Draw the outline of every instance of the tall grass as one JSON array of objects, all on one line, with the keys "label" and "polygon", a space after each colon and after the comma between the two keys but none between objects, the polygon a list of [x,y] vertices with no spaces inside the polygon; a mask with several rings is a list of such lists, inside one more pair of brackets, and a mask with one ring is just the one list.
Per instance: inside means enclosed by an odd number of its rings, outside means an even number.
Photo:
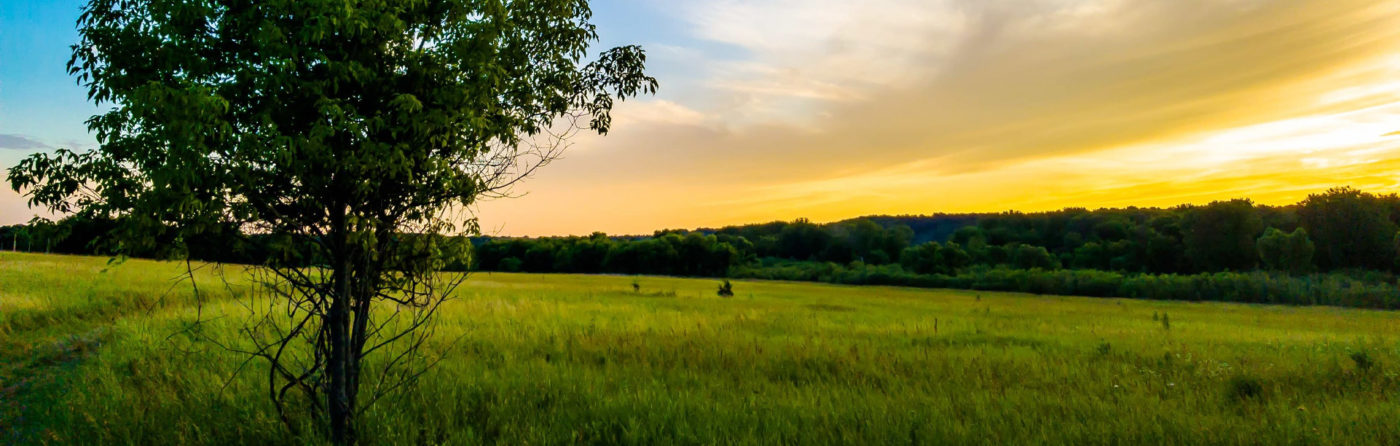
[{"label": "tall grass", "polygon": [[[444,313],[430,352],[445,359],[417,387],[375,405],[364,417],[366,441],[375,444],[1143,444],[1382,444],[1400,434],[1400,408],[1389,397],[1398,389],[1395,313],[1365,310],[1038,296],[1007,293],[734,280],[734,298],[717,298],[714,280],[639,277],[597,276],[484,273],[473,276]],[[318,439],[289,435],[262,394],[263,371],[255,366],[231,376],[242,358],[180,333],[196,317],[188,287],[170,287],[185,265],[134,260],[109,269],[97,258],[0,254],[1,389],[23,380],[0,409],[0,443],[111,444],[306,444]],[[230,289],[207,285],[204,333],[233,340],[243,308],[239,271],[229,268]],[[1169,329],[1152,314],[1171,314]],[[219,282],[205,270],[200,284]]]}]

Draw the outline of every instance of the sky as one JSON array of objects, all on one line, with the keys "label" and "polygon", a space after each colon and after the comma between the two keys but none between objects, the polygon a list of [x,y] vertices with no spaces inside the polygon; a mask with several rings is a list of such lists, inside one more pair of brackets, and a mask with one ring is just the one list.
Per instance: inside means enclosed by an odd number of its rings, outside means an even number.
[{"label": "sky", "polygon": [[[1266,204],[1289,204],[1333,186],[1349,185],[1371,192],[1400,192],[1400,2],[1365,0],[943,0],[609,0],[592,2],[600,37],[597,48],[640,43],[662,88],[656,95],[619,104],[608,136],[576,136],[565,155],[516,188],[515,197],[484,202],[475,211],[485,232],[497,235],[646,234],[660,228],[693,228],[800,218],[827,222],[864,215],[1053,210],[1066,207],[1168,206],[1244,197]],[[98,144],[82,122],[97,110],[64,69],[81,1],[0,1],[0,166],[8,167],[30,153],[61,147],[92,149]],[[23,222],[35,215],[18,193],[0,187],[0,224]]]}]

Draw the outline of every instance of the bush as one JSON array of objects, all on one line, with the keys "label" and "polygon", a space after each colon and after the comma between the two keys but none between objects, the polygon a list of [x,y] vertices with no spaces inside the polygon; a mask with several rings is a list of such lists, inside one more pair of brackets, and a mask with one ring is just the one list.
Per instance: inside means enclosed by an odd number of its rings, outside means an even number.
[{"label": "bush", "polygon": [[717,295],[724,298],[733,297],[734,295],[731,282],[728,280],[724,280],[718,287]]},{"label": "bush", "polygon": [[1237,375],[1228,380],[1226,394],[1231,401],[1242,402],[1248,400],[1260,398],[1263,393],[1263,387],[1261,381],[1257,378],[1246,375]]},{"label": "bush", "polygon": [[1374,366],[1374,359],[1365,351],[1358,351],[1350,354],[1349,356],[1355,364],[1358,370],[1364,371],[1368,370]]}]

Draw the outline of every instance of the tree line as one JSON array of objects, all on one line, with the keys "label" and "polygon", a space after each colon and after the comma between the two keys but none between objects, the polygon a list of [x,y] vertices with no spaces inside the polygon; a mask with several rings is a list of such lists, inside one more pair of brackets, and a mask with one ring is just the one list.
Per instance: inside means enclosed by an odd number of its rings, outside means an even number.
[{"label": "tree line", "polygon": [[975,266],[1052,270],[1079,269],[1133,273],[1178,274],[1263,270],[1299,274],[1345,270],[1393,271],[1397,266],[1397,245],[1400,241],[1400,198],[1393,194],[1379,195],[1344,187],[1314,194],[1291,206],[1264,206],[1243,198],[1169,208],[1067,209],[1052,212],[873,217],[823,224],[802,220],[691,230],[661,230],[648,237],[607,237],[599,232],[587,237],[489,238],[476,240],[476,267],[483,270],[543,272],[597,272],[719,276],[732,267],[750,265],[766,258],[841,264],[896,265],[911,273],[954,275]]},{"label": "tree line", "polygon": [[[1242,198],[1168,208],[1065,209],[1051,212],[869,217],[823,224],[803,219],[690,230],[664,229],[647,236],[609,236],[603,233],[565,237],[480,237],[469,239],[471,253],[447,268],[493,271],[648,274],[720,277],[742,267],[749,271],[775,260],[852,265],[893,266],[905,273],[955,276],[977,267],[1034,270],[1096,270],[1130,274],[1191,274],[1263,270],[1298,275],[1346,270],[1396,271],[1400,241],[1400,197],[1342,187],[1315,194],[1291,206],[1264,206]],[[0,243],[11,249],[68,253],[91,253],[113,248],[102,244],[104,232],[115,225],[110,219],[75,216],[56,222],[0,227]],[[193,258],[231,262],[260,258],[280,240],[227,228],[200,241],[183,241]],[[161,243],[136,250],[126,247],[128,255],[161,257]]]}]

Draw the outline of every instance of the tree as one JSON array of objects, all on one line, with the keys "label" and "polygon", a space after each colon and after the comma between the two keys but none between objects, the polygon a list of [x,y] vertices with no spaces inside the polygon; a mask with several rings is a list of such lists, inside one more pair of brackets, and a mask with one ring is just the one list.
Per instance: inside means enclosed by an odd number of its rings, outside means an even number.
[{"label": "tree", "polygon": [[[42,248],[44,253],[50,253],[55,242],[62,241],[68,234],[67,227],[46,219],[33,217],[28,224],[33,238],[37,238],[42,241]],[[31,250],[38,251],[38,247],[31,247]]]},{"label": "tree", "polygon": [[521,270],[523,262],[518,257],[507,257],[502,259],[501,259],[498,265],[499,270],[509,272],[517,272]]},{"label": "tree", "polygon": [[958,243],[950,241],[944,244],[942,248],[938,253],[940,262],[946,274],[956,274],[958,270],[968,266],[972,263],[972,258]]},{"label": "tree", "polygon": [[[1393,239],[1392,248],[1395,252],[1400,253],[1400,232],[1398,232]],[[1398,255],[1393,259],[1393,264],[1396,269],[1400,271],[1400,254],[1396,254]]]},{"label": "tree", "polygon": [[1305,229],[1297,228],[1291,233],[1286,233],[1271,226],[1258,240],[1257,247],[1260,258],[1267,268],[1297,274],[1305,273],[1312,269],[1312,263],[1315,246],[1309,238]]},{"label": "tree", "polygon": [[1226,201],[1217,201],[1191,210],[1187,215],[1183,240],[1186,247],[1186,255],[1199,271],[1246,270],[1256,267],[1258,256],[1256,240],[1263,230],[1262,221],[1251,201],[1245,198]]},{"label": "tree", "polygon": [[930,241],[925,243],[909,247],[902,250],[899,259],[903,268],[908,271],[921,274],[947,273],[942,264],[942,246],[937,242]]},{"label": "tree", "polygon": [[1093,228],[1093,233],[1099,240],[1108,241],[1117,241],[1127,238],[1132,232],[1133,224],[1124,217],[1118,216],[1098,223]]},{"label": "tree", "polygon": [[1071,256],[1071,265],[1076,268],[1108,270],[1110,266],[1111,258],[1103,245],[1097,242],[1088,242],[1075,249]]},{"label": "tree", "polygon": [[550,240],[537,240],[526,250],[523,258],[524,266],[524,271],[544,273],[553,272],[556,261],[556,248],[554,243]]},{"label": "tree", "polygon": [[778,235],[778,256],[801,260],[808,260],[813,258],[824,251],[831,242],[832,236],[819,226],[805,219],[799,219],[783,227]]},{"label": "tree", "polygon": [[[360,396],[367,355],[382,355],[381,377],[416,376],[412,373],[383,374],[424,341],[431,315],[462,277],[433,274],[465,251],[453,234],[476,232],[476,223],[465,209],[480,199],[507,195],[511,185],[558,155],[570,135],[582,130],[607,133],[613,101],[655,91],[656,80],[644,74],[645,53],[635,45],[610,49],[584,64],[590,43],[598,39],[586,0],[489,1],[431,0],[392,2],[195,0],[90,0],[78,22],[81,42],[74,46],[69,68],[96,103],[110,110],[87,121],[101,148],[83,153],[65,150],[28,157],[9,172],[10,183],[37,204],[58,212],[81,211],[117,219],[118,250],[142,249],[165,240],[178,248],[229,225],[274,241],[257,274],[291,319],[264,317],[248,327],[256,347],[246,351],[269,362],[269,392],[284,422],[295,429],[286,408],[295,403],[326,427],[334,443],[355,443],[355,416],[396,382]],[[371,314],[379,310],[408,312],[404,317]]]},{"label": "tree", "polygon": [[1347,187],[1331,189],[1321,194],[1310,194],[1300,205],[1298,211],[1299,222],[1313,238],[1317,249],[1317,265],[1323,269],[1350,268],[1386,269],[1391,267],[1395,253],[1390,242],[1397,229],[1395,224],[1390,220],[1389,209],[1385,202],[1379,197]]},{"label": "tree", "polygon": [[1182,235],[1180,214],[1172,213],[1153,217],[1147,223],[1146,247],[1144,254],[1145,270],[1156,273],[1174,273],[1182,271],[1186,263],[1184,248],[1181,241]]},{"label": "tree", "polygon": [[1059,260],[1048,252],[1044,247],[1034,246],[1023,244],[1017,244],[1011,251],[1012,262],[1015,267],[1025,269],[1045,269],[1049,270],[1058,269],[1060,266]]},{"label": "tree", "polygon": [[829,243],[819,256],[823,260],[842,263],[858,260],[868,264],[883,264],[898,260],[901,250],[908,246],[914,232],[906,225],[896,225],[886,228],[871,220],[862,218],[854,220],[826,225],[826,229],[830,236]]}]

